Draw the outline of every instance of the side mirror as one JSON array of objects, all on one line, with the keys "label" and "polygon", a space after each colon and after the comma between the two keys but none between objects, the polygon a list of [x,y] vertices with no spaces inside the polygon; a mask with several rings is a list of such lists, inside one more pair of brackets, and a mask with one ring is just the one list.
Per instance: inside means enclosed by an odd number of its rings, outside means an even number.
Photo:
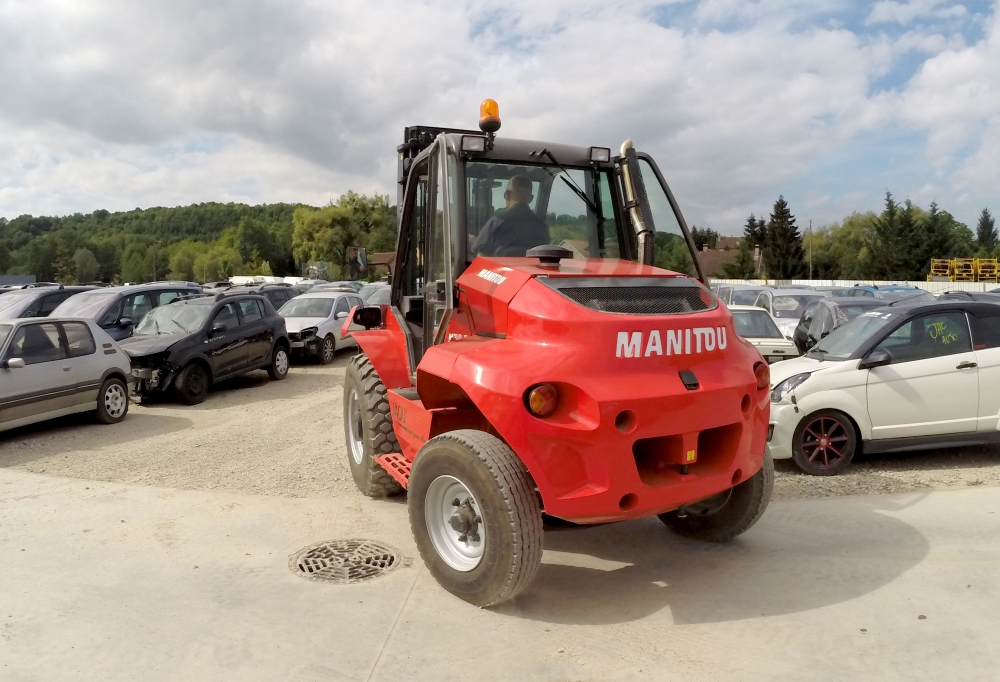
[{"label": "side mirror", "polygon": [[23,358],[11,358],[4,362],[4,367],[11,369],[21,369],[25,367],[25,362]]},{"label": "side mirror", "polygon": [[228,326],[224,323],[218,322],[213,324],[212,331],[212,335],[222,334],[228,331]]},{"label": "side mirror", "polygon": [[859,369],[870,369],[891,364],[892,360],[888,352],[880,349],[873,350],[863,359],[859,365]]},{"label": "side mirror", "polygon": [[125,328],[133,326],[133,320],[130,318],[121,318],[118,323],[119,328]]},{"label": "side mirror", "polygon": [[353,322],[368,329],[372,329],[381,326],[382,322],[382,311],[380,307],[360,307],[355,310]]},{"label": "side mirror", "polygon": [[341,320],[345,319],[348,315],[348,313],[343,311],[336,314],[335,317],[336,320]]}]

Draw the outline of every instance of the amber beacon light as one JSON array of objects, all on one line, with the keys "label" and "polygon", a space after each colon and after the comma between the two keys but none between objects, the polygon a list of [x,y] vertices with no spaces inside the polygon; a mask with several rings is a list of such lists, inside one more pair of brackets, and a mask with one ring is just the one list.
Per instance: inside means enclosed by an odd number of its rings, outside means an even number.
[{"label": "amber beacon light", "polygon": [[499,113],[499,107],[496,101],[492,99],[485,99],[480,106],[480,115],[479,126],[482,131],[488,133],[494,133],[500,129],[501,123]]}]

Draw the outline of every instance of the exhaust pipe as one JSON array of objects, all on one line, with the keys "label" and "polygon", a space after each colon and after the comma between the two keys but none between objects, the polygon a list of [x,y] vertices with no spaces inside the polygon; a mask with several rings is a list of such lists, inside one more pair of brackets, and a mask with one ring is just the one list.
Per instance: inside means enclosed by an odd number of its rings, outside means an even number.
[{"label": "exhaust pipe", "polygon": [[654,236],[652,220],[648,213],[648,203],[641,175],[638,169],[638,159],[631,139],[627,139],[621,144],[620,155],[623,160],[621,164],[621,170],[626,201],[626,207],[634,228],[637,240],[637,254],[641,263],[649,265],[653,265],[653,256]]}]

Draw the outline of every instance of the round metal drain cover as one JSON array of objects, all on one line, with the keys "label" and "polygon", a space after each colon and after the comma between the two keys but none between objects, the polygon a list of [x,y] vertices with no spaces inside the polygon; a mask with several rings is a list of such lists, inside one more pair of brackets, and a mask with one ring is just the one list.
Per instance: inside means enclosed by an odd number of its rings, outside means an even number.
[{"label": "round metal drain cover", "polygon": [[351,584],[372,579],[393,571],[405,562],[405,558],[399,550],[381,542],[359,539],[332,540],[316,544],[299,551],[290,557],[289,568],[298,575],[310,580],[343,584]]}]

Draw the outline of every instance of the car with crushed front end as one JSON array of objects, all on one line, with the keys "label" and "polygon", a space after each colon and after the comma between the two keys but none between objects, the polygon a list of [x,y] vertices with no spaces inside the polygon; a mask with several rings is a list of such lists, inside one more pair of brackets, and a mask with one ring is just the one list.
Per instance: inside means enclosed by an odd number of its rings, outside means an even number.
[{"label": "car with crushed front end", "polygon": [[260,295],[220,293],[216,295],[188,299],[157,307],[147,313],[130,338],[121,342],[121,347],[130,357],[133,394],[140,399],[173,391],[182,402],[191,405],[204,401],[211,386],[221,381],[264,368],[273,380],[285,379],[289,369],[290,346],[284,321],[267,299]]},{"label": "car with crushed front end", "polygon": [[[352,333],[363,351],[349,362],[344,383],[345,434],[349,465],[360,492],[376,498],[406,490],[410,522],[418,550],[432,576],[447,590],[474,605],[489,606],[513,598],[530,584],[541,563],[543,517],[579,526],[655,515],[676,534],[721,543],[747,531],[762,515],[772,492],[773,467],[764,450],[768,417],[768,366],[754,346],[735,335],[732,315],[705,286],[695,246],[671,192],[653,159],[626,142],[618,155],[605,148],[502,138],[494,134],[499,125],[495,102],[486,101],[479,132],[410,126],[398,151],[399,233],[389,304],[357,308],[351,319],[366,328]],[[653,266],[655,244],[691,254],[690,274]]]},{"label": "car with crushed front end", "polygon": [[101,422],[111,424],[125,420],[129,406],[127,379],[130,369],[128,358],[114,341],[91,320],[47,317],[43,320],[21,319],[0,322],[0,431],[76,413],[92,411]]},{"label": "car with crushed front end", "polygon": [[362,304],[362,299],[349,288],[345,291],[327,290],[317,287],[308,293],[299,296],[289,301],[279,309],[278,314],[284,318],[290,342],[292,356],[316,357],[322,365],[330,364],[334,360],[337,350],[344,348],[356,348],[357,344],[351,335],[338,339],[338,334],[351,310]]}]

